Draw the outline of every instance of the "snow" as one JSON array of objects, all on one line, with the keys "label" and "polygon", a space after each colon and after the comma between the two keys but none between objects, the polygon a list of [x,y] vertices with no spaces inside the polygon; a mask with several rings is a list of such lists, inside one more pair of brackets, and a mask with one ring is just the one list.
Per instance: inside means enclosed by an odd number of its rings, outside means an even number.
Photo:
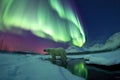
[{"label": "snow", "polygon": [[87,55],[83,58],[88,59],[90,60],[86,62],[88,63],[91,63],[96,64],[109,66],[110,65],[120,64],[120,50],[115,50],[117,51],[105,52],[104,52],[96,54]]},{"label": "snow", "polygon": [[[110,65],[120,64],[120,49],[119,49],[115,51],[104,52],[98,53],[93,54],[95,53],[91,54],[93,53],[89,54],[83,55],[68,55],[67,57],[70,59],[76,59],[74,58],[78,59],[81,58],[88,59],[90,60],[85,62],[89,64],[96,64],[109,66]],[[77,64],[77,63],[76,62],[76,64]]]},{"label": "snow", "polygon": [[[100,44],[98,43],[94,45],[91,47],[86,47],[88,48],[83,47],[83,49],[81,48],[78,49],[78,48],[75,49],[75,46],[73,51],[73,48],[69,48],[69,52],[73,53],[74,54],[74,52],[76,49],[76,52],[92,51],[103,51],[101,53],[97,53],[97,52],[94,54],[95,53],[91,54],[93,53],[82,55],[74,55],[74,56],[72,55],[73,56],[68,56],[68,58],[82,58],[89,59],[89,61],[86,61],[86,63],[91,64],[96,64],[109,66],[110,65],[120,64],[120,32],[114,34],[109,38],[107,39],[109,40],[106,40],[105,44]],[[109,50],[109,52],[104,52],[104,50]],[[79,51],[82,50],[84,51]]]},{"label": "snow", "polygon": [[44,61],[40,59],[40,56],[36,55],[36,56],[31,55],[27,55],[13,54],[2,54],[1,52],[0,57],[0,80],[83,80],[85,79],[76,76],[72,74],[66,69],[52,64],[48,61]]},{"label": "snow", "polygon": [[120,47],[120,32],[118,32],[116,33],[111,36],[106,40],[105,44],[100,44],[98,43],[94,45],[93,46],[86,49],[86,50],[90,51],[101,50],[110,49],[114,49],[118,47]]},{"label": "snow", "polygon": [[[117,50],[105,52],[104,51],[99,53],[95,53],[91,54],[93,53],[89,54],[75,55],[67,55],[67,58],[69,59],[67,59],[70,64],[77,64],[82,60],[80,58],[88,59],[90,60],[85,62],[88,64],[96,64],[109,66],[110,65],[120,64],[120,49]],[[51,57],[48,55],[43,55],[40,57],[42,60],[47,59]],[[72,54],[72,49],[71,52]]]},{"label": "snow", "polygon": [[80,48],[76,46],[69,46],[65,51],[67,52],[65,53],[74,52],[83,52],[85,50],[82,48]]}]

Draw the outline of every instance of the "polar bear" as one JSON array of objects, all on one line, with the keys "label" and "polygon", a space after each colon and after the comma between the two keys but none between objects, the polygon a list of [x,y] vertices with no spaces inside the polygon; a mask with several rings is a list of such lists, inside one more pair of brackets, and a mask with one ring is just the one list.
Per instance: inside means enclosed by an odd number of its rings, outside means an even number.
[{"label": "polar bear", "polygon": [[56,63],[56,56],[60,56],[61,58],[62,64],[65,65],[66,65],[66,61],[67,59],[65,51],[63,48],[48,48],[43,50],[45,51],[43,52],[47,52],[46,53],[51,55],[52,57],[52,59],[51,59],[53,63]]}]

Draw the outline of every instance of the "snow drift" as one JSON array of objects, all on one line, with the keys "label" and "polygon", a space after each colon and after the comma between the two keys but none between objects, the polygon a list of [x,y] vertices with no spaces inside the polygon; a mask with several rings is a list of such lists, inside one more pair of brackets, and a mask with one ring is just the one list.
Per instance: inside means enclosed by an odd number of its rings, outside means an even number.
[{"label": "snow drift", "polygon": [[83,80],[85,79],[76,76],[72,74],[67,70],[63,68],[52,64],[48,61],[44,61],[40,60],[40,56],[36,55],[36,56],[31,55],[27,54],[29,55],[13,54],[2,54],[1,52],[0,57],[0,80]]},{"label": "snow drift", "polygon": [[112,36],[107,39],[109,40],[106,40],[105,44],[98,44],[100,43],[93,45],[93,46],[88,48],[87,50],[91,51],[100,50],[106,50],[107,49],[108,50],[113,49],[120,48],[120,32],[113,34]]}]

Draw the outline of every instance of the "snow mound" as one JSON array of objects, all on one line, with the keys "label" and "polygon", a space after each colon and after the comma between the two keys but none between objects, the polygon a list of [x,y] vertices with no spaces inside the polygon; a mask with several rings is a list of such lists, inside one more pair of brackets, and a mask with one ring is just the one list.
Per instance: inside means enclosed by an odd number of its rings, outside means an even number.
[{"label": "snow mound", "polygon": [[94,51],[98,50],[96,51],[101,50],[106,50],[115,49],[119,47],[120,49],[120,32],[113,34],[112,36],[108,38],[108,40],[104,43],[106,44],[100,44],[98,43],[94,45],[91,47],[87,48],[88,51]]},{"label": "snow mound", "polygon": [[66,49],[66,53],[75,52],[83,52],[84,51],[83,48],[80,48],[76,46],[70,46]]},{"label": "snow mound", "polygon": [[94,44],[94,45],[90,47],[91,46],[86,47],[84,46],[81,48],[75,46],[71,46],[66,49],[66,52],[69,53],[74,52],[72,53],[77,52],[91,51],[95,51],[106,50],[110,50],[118,48],[120,48],[120,32],[118,32],[112,35],[112,36],[107,39],[109,40],[105,40],[107,41],[103,44],[98,44],[100,43]]},{"label": "snow mound", "polygon": [[115,50],[117,51],[103,52],[99,54],[94,54],[88,55],[84,58],[86,58],[90,60],[86,62],[88,63],[91,63],[96,64],[109,66],[112,65],[120,64],[120,50]]},{"label": "snow mound", "polygon": [[[78,55],[68,55],[67,57],[70,59],[76,59],[77,63],[78,63],[81,61],[78,59],[83,58],[88,60],[90,60],[85,62],[88,64],[93,64],[104,65],[108,66],[113,65],[120,64],[120,49],[118,49],[118,50],[106,52],[103,52],[94,54],[90,53],[92,54]],[[74,63],[75,63],[75,62],[74,61]]]},{"label": "snow mound", "polygon": [[116,33],[107,40],[104,46],[104,49],[114,49],[118,47],[120,47],[120,32],[119,32],[117,33]]},{"label": "snow mound", "polygon": [[37,54],[36,56],[30,55],[23,55],[13,54],[15,55],[11,54],[2,54],[1,52],[0,57],[0,80],[83,80],[85,79],[76,76],[72,74],[67,70],[66,69],[52,64],[48,61],[44,61],[40,60],[40,58]]}]

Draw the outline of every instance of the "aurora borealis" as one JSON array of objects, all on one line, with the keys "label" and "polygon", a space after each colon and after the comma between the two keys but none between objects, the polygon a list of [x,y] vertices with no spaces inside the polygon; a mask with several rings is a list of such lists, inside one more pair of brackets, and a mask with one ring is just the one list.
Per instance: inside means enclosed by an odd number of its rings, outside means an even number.
[{"label": "aurora borealis", "polygon": [[[1,8],[0,19],[1,26],[5,26],[0,28],[2,30],[6,29],[4,30],[12,31],[13,28],[21,29],[25,30],[30,31],[36,36],[41,38],[45,38],[50,39],[56,42],[68,42],[72,43],[72,44],[77,46],[82,47],[82,46],[85,42],[85,35],[83,29],[79,20],[76,12],[72,8],[69,3],[61,0],[25,0],[1,0],[1,4],[2,4],[0,8]],[[22,35],[22,30],[21,33]]]},{"label": "aurora borealis", "polygon": [[74,68],[74,73],[79,76],[84,77],[86,79],[87,79],[88,73],[87,69],[84,62],[82,62],[80,63],[75,65]]},{"label": "aurora borealis", "polygon": [[[114,0],[116,1],[110,0],[102,0],[98,1],[90,0],[92,1],[86,0],[54,0],[54,2],[51,0],[4,0],[0,0],[0,41],[3,40],[6,45],[10,45],[8,46],[12,49],[22,50],[21,49],[25,48],[25,50],[33,50],[39,52],[41,52],[43,48],[56,47],[62,47],[66,48],[70,45],[73,44],[79,46],[83,44],[85,41],[85,45],[87,44],[91,44],[97,42],[103,42],[109,37],[113,34],[120,31],[120,4],[119,6],[120,1]],[[79,44],[78,40],[79,41],[81,42]],[[84,32],[83,29],[81,28],[84,28]],[[82,27],[81,26],[82,23]]]}]

